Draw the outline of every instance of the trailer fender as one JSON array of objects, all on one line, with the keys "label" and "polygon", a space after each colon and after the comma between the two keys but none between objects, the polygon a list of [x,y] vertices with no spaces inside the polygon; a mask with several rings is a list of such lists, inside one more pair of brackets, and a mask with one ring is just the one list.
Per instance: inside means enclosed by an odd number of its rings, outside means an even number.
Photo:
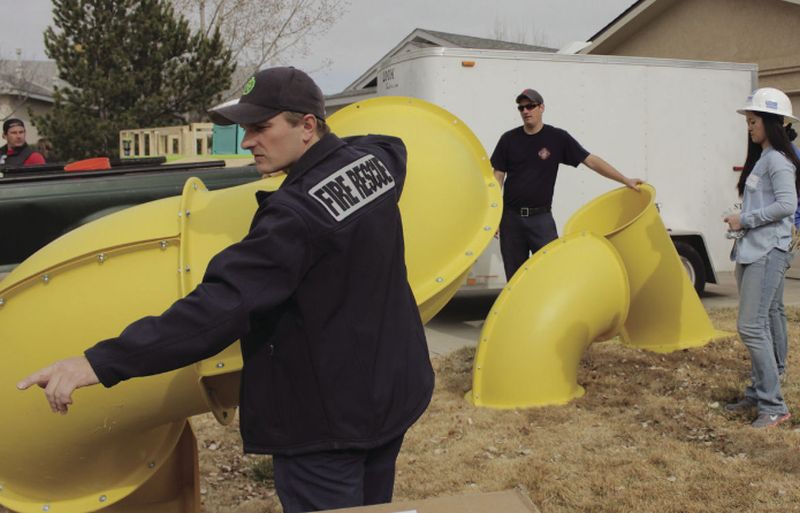
[{"label": "trailer fender", "polygon": [[705,283],[717,283],[716,273],[704,238],[702,234],[697,232],[673,230],[669,230],[669,234],[687,272],[694,280],[695,289],[700,293],[704,290]]}]

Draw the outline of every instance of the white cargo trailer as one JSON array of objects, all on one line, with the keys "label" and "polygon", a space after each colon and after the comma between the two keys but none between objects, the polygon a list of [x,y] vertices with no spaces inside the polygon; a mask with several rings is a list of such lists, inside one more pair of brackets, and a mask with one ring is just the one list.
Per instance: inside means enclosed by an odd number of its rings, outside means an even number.
[{"label": "white cargo trailer", "polygon": [[[757,67],[750,64],[621,57],[431,48],[398,55],[378,67],[377,95],[397,95],[421,98],[443,107],[462,119],[476,134],[490,156],[501,133],[522,124],[513,99],[524,87],[536,88],[545,98],[544,122],[567,130],[589,151],[604,158],[629,177],[639,177],[656,186],[657,205],[698,291],[708,282],[716,283],[716,271],[731,271],[733,266],[729,259],[731,241],[726,239],[722,213],[740,201],[734,188],[739,175],[732,169],[744,161],[747,135],[743,117],[735,112],[757,84]],[[619,185],[603,178],[581,164],[579,168],[560,166],[552,212],[560,229],[577,207]],[[479,260],[466,284],[466,289],[502,287],[505,281],[498,245],[495,241]]]}]

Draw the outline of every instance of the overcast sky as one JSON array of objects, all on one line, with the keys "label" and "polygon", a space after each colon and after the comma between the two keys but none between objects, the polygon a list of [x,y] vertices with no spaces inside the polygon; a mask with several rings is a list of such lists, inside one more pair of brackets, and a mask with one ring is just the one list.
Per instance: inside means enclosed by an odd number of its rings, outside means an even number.
[{"label": "overcast sky", "polygon": [[[329,31],[312,45],[311,55],[294,61],[295,66],[308,70],[326,93],[339,92],[357,78],[415,28],[421,28],[481,37],[494,37],[498,26],[504,27],[513,40],[517,34],[526,34],[529,43],[558,48],[569,42],[585,40],[607,24],[632,4],[634,0],[350,0],[349,10]],[[0,33],[0,58],[14,58],[15,48],[21,48],[23,59],[45,59],[42,31],[52,22],[51,2],[46,0],[0,0],[0,12],[4,13],[5,22]],[[329,67],[322,66],[326,59],[330,61]]]}]

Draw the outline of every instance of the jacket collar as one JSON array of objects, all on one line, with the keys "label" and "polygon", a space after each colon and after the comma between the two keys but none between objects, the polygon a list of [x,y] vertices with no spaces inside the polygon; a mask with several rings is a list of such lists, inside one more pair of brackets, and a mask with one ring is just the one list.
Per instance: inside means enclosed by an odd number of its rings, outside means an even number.
[{"label": "jacket collar", "polygon": [[0,152],[5,153],[9,156],[13,156],[22,152],[29,146],[25,142],[22,146],[16,147],[11,147],[7,144],[0,148]]},{"label": "jacket collar", "polygon": [[289,170],[288,175],[286,179],[280,187],[284,187],[297,181],[308,171],[333,152],[346,145],[342,140],[332,133],[328,133],[308,149]]},{"label": "jacket collar", "polygon": [[[304,174],[333,152],[345,145],[345,142],[332,133],[328,133],[322,138],[309,148],[291,168],[286,178],[279,188],[295,182]],[[260,206],[271,195],[277,191],[256,191],[256,199]]]}]

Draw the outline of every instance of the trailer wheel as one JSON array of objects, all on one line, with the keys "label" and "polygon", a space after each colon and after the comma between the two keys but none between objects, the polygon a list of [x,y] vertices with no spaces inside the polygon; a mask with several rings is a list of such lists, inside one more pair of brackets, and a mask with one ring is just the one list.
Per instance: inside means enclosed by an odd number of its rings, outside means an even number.
[{"label": "trailer wheel", "polygon": [[704,263],[702,258],[694,247],[688,243],[678,241],[674,243],[682,264],[687,273],[689,278],[698,294],[702,293],[704,289],[706,280]]}]

